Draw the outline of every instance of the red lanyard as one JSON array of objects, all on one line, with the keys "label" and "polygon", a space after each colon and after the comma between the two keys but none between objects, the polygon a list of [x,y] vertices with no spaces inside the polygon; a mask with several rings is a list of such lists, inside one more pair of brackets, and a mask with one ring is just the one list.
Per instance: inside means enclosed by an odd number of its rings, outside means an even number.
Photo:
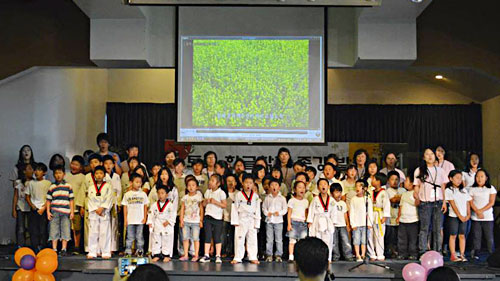
[{"label": "red lanyard", "polygon": [[249,197],[248,197],[244,191],[242,191],[243,195],[247,201],[247,205],[251,205],[251,201],[253,196],[253,190],[252,190]]},{"label": "red lanyard", "polygon": [[165,203],[161,208],[160,205],[160,201],[157,202],[157,206],[160,213],[162,213],[165,209],[169,202],[168,198]]},{"label": "red lanyard", "polygon": [[330,199],[330,196],[327,197],[326,204],[324,203],[321,195],[319,195],[320,202],[324,210],[324,212],[328,212],[329,203]]},{"label": "red lanyard", "polygon": [[94,177],[93,176],[91,177],[96,191],[96,196],[100,196],[101,195],[101,191],[105,183],[104,181],[101,183],[100,187],[98,187],[96,182],[95,181]]}]

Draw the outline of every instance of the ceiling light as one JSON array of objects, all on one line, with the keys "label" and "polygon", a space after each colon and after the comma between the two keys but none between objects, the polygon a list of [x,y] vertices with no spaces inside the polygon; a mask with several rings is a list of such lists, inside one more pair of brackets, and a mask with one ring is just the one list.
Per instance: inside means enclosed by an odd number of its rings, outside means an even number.
[{"label": "ceiling light", "polygon": [[437,75],[436,74],[435,79],[440,80],[442,80],[444,77],[441,75]]}]

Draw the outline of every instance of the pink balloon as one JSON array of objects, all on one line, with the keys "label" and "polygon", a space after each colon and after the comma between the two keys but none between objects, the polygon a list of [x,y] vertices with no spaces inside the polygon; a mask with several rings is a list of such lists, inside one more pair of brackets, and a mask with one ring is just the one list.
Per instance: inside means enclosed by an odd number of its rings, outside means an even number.
[{"label": "pink balloon", "polygon": [[438,267],[443,266],[444,263],[443,256],[439,253],[435,251],[429,251],[427,252],[421,256],[420,261],[421,259],[421,265],[426,269],[426,273],[433,269]]},{"label": "pink balloon", "polygon": [[426,272],[425,268],[420,265],[416,263],[410,263],[406,265],[405,266],[402,271],[404,281],[425,281],[426,279]]}]

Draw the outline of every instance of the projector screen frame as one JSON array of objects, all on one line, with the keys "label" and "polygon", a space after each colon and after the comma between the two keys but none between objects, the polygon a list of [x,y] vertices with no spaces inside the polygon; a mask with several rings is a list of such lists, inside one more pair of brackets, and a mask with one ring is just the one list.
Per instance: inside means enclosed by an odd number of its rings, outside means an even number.
[{"label": "projector screen frame", "polygon": [[[328,34],[327,30],[328,22],[328,11],[327,6],[323,6],[323,25],[322,42],[323,70],[323,106],[321,114],[323,116],[322,132],[322,141],[318,142],[283,142],[261,141],[179,141],[180,131],[180,123],[179,99],[178,95],[179,95],[179,50],[180,35],[179,28],[179,6],[175,6],[175,11],[176,16],[175,25],[175,102],[177,111],[176,116],[177,117],[176,124],[176,142],[180,144],[200,144],[213,145],[222,143],[225,145],[237,145],[246,144],[251,145],[255,144],[264,145],[295,145],[299,144],[316,145],[323,145],[327,143],[326,134],[326,120],[325,111],[328,100],[328,89],[327,87],[328,83],[327,79],[328,67],[327,61],[328,61],[327,53],[328,43]],[[192,5],[181,5],[184,6],[194,6]],[[193,5],[197,7],[201,5]],[[227,5],[231,7],[235,5]]]}]

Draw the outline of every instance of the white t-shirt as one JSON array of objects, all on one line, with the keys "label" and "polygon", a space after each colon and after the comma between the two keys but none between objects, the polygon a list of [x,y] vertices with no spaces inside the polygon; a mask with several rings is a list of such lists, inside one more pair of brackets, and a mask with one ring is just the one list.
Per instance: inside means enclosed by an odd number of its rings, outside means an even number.
[{"label": "white t-shirt", "polygon": [[30,196],[31,203],[38,209],[40,209],[44,207],[46,202],[46,196],[49,189],[51,185],[50,181],[44,179],[40,181],[36,180],[32,180],[27,183],[27,186],[25,194]]},{"label": "white t-shirt", "polygon": [[[351,198],[349,205],[349,215],[351,227],[359,227],[366,226],[366,219],[367,215],[366,208],[366,202],[364,197],[355,196]],[[368,225],[372,225],[373,217],[373,204],[372,200],[368,200]]]},{"label": "white t-shirt", "polygon": [[414,191],[412,190],[413,191],[408,191],[402,194],[400,205],[401,210],[400,223],[411,223],[418,222],[419,220],[417,207],[415,205]]},{"label": "white t-shirt", "polygon": [[463,182],[465,187],[471,187],[474,185],[475,181],[475,177],[476,173],[471,171],[467,172],[463,171],[462,174]]},{"label": "white t-shirt", "polygon": [[[224,209],[223,209],[218,206],[214,204],[207,204],[205,208],[205,215],[211,216],[213,218],[217,220],[221,220],[223,219],[223,215]],[[205,199],[214,199],[219,202],[226,199],[227,197],[224,191],[220,188],[216,189],[218,190],[213,191],[212,189],[208,189],[205,194]]]},{"label": "white t-shirt", "polygon": [[[446,188],[445,194],[446,198],[447,201],[451,201],[453,200],[461,216],[467,216],[467,202],[472,200],[471,196],[469,194],[465,188],[464,187],[461,191],[457,188]],[[450,204],[449,212],[449,216],[452,217],[457,217],[457,215],[453,209]]]},{"label": "white t-shirt", "polygon": [[[392,203],[391,201],[390,206],[391,204],[390,212],[391,216],[389,222],[388,220],[388,225],[393,226],[397,226],[396,220],[398,215],[400,203]],[[390,200],[397,195],[401,195],[405,193],[407,189],[399,187],[397,189],[386,186],[385,187],[386,191]]]},{"label": "white t-shirt", "polygon": [[203,198],[201,194],[202,193],[196,192],[196,194],[192,196],[188,194],[184,196],[181,200],[184,204],[184,222],[189,223],[199,223],[200,221],[200,208],[199,204],[202,202]]},{"label": "white t-shirt", "polygon": [[337,209],[336,216],[334,223],[334,226],[337,227],[346,227],[345,214],[348,211],[346,202],[345,202],[342,200],[336,201],[335,199],[335,208]]},{"label": "white t-shirt", "polygon": [[14,188],[18,190],[18,199],[16,209],[21,211],[24,212],[28,212],[31,210],[30,207],[25,198],[26,196],[27,186],[24,184],[23,184],[21,180],[16,180],[15,182],[15,186]]},{"label": "white t-shirt", "polygon": [[306,222],[306,216],[305,212],[309,205],[309,201],[305,198],[301,200],[299,200],[294,197],[292,197],[288,202],[288,208],[292,208],[291,219],[294,221]]},{"label": "white t-shirt", "polygon": [[142,220],[145,218],[144,207],[145,205],[149,205],[149,200],[145,192],[141,190],[136,191],[132,190],[127,192],[126,192],[123,198],[122,203],[123,206],[127,206],[127,223],[130,225],[137,225],[142,224]]},{"label": "white t-shirt", "polygon": [[[472,187],[469,189],[469,193],[472,198],[474,204],[476,208],[481,209],[489,203],[489,198],[491,194],[495,194],[498,192],[494,186],[489,187],[491,188],[483,187]],[[475,221],[494,221],[493,208],[489,208],[488,210],[484,211],[483,216],[484,214],[484,219],[479,219],[475,213],[476,212],[472,212],[471,219]]]}]

